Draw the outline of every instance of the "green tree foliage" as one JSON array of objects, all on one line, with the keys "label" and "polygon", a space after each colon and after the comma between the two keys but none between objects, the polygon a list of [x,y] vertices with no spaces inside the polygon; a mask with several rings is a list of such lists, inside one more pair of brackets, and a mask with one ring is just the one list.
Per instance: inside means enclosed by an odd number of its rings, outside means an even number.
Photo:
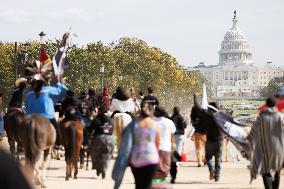
[{"label": "green tree foliage", "polygon": [[[100,89],[100,76],[99,69],[101,64],[105,65],[104,82],[105,85],[112,93],[118,85],[122,85],[127,90],[134,88],[136,92],[141,91],[146,92],[149,86],[153,87],[162,104],[168,108],[172,108],[175,104],[187,109],[192,102],[192,95],[194,91],[201,91],[201,75],[197,72],[186,72],[173,56],[170,55],[158,48],[150,47],[147,43],[140,39],[124,37],[108,45],[106,45],[99,41],[87,45],[83,47],[79,47],[75,45],[71,45],[68,51],[68,56],[71,64],[69,69],[65,74],[68,87],[74,90],[78,93],[89,88]],[[5,89],[8,97],[13,89],[13,84],[15,80],[15,65],[17,67],[21,76],[24,67],[23,62],[18,59],[15,64],[14,53],[14,44],[10,43],[0,43],[0,83]],[[39,53],[40,45],[36,40],[28,44],[20,43],[17,51],[21,58],[23,53],[28,53],[28,61],[38,59]],[[48,41],[45,45],[50,56],[53,56],[59,41]],[[123,79],[119,80],[120,75]]]},{"label": "green tree foliage", "polygon": [[284,85],[284,77],[277,77],[275,78],[270,80],[267,87],[264,87],[261,91],[261,96],[266,98],[269,97],[273,96],[276,93],[277,89]]}]

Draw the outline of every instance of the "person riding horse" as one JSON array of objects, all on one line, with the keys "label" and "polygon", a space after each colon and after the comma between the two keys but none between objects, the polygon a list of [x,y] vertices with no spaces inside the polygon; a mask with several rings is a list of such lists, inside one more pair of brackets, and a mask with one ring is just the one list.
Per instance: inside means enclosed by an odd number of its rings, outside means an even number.
[{"label": "person riding horse", "polygon": [[[10,147],[10,151],[13,155],[22,151],[22,145],[20,139],[20,125],[24,118],[24,113],[22,108],[23,106],[23,95],[27,84],[27,80],[24,78],[18,78],[15,83],[16,87],[12,95],[12,97],[9,103],[8,110],[7,114],[5,115],[4,122],[4,127],[6,131]],[[16,147],[16,143],[17,141],[17,145]]]},{"label": "person riding horse", "polygon": [[60,144],[61,144],[61,138],[60,131],[55,118],[55,111],[53,102],[51,98],[51,95],[60,95],[62,86],[60,82],[53,86],[48,86],[46,80],[45,82],[42,78],[41,80],[36,80],[32,81],[32,85],[26,92],[26,97],[25,101],[26,107],[26,113],[27,115],[34,114],[39,114],[48,119],[49,119],[50,122],[54,127],[56,131],[56,137],[55,148],[58,149]]},{"label": "person riding horse", "polygon": [[15,81],[16,87],[12,95],[12,97],[10,101],[8,111],[11,109],[17,110],[22,112],[23,101],[23,97],[24,91],[27,85],[27,80],[24,78],[20,78]]}]

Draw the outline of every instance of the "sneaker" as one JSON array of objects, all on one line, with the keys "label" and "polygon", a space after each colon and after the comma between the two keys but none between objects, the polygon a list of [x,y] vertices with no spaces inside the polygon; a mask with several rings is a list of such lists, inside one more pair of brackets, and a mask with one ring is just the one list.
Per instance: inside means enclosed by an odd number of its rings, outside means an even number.
[{"label": "sneaker", "polygon": [[174,184],[175,184],[175,179],[171,179],[171,183]]},{"label": "sneaker", "polygon": [[214,178],[214,172],[212,171],[210,171],[209,180],[213,180]]},{"label": "sneaker", "polygon": [[201,164],[198,164],[197,167],[201,167]]},{"label": "sneaker", "polygon": [[102,179],[105,179],[105,173],[103,171],[102,175]]}]

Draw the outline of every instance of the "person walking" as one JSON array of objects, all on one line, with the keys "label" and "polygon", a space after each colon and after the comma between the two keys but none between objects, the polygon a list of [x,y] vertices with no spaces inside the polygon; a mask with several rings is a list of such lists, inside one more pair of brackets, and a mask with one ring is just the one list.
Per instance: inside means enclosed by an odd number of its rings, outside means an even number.
[{"label": "person walking", "polygon": [[131,153],[130,158],[130,164],[132,172],[134,176],[135,182],[135,189],[150,189],[152,184],[152,180],[156,172],[157,167],[159,163],[159,156],[158,151],[160,144],[160,131],[159,127],[152,117],[154,111],[153,107],[150,103],[144,102],[141,105],[141,113],[139,117],[137,122],[135,122],[133,130],[133,144]]},{"label": "person walking", "polygon": [[195,130],[193,135],[192,138],[195,144],[197,160],[197,167],[201,167],[201,164],[203,163],[205,164],[206,162],[205,157],[205,153],[206,135],[206,129],[203,124],[200,124],[199,121],[198,112],[198,108],[195,106],[192,107],[190,118],[191,116],[191,123]]},{"label": "person walking", "polygon": [[[209,179],[211,180],[215,179],[215,182],[218,182],[220,178],[221,163],[222,153],[222,149],[224,137],[219,127],[215,121],[213,115],[213,114],[218,108],[217,104],[214,102],[210,102],[207,111],[206,109],[202,109],[198,103],[197,99],[197,95],[195,92],[194,97],[194,106],[196,109],[196,113],[199,120],[199,122],[200,126],[205,128],[207,139],[205,146],[205,156],[207,164],[210,174]],[[214,155],[215,161],[215,165],[213,169],[213,164],[212,159]]]},{"label": "person walking", "polygon": [[106,172],[108,165],[111,159],[114,148],[113,130],[113,126],[111,118],[106,115],[106,110],[103,106],[99,108],[98,116],[93,120],[89,129],[89,132],[92,133],[93,137],[91,145],[92,165],[92,169],[96,169],[98,177],[101,173],[104,180]]},{"label": "person walking", "polygon": [[98,112],[98,102],[95,90],[93,89],[89,89],[88,92],[89,98],[89,102],[92,104],[93,108],[93,115],[90,117],[92,118],[96,116]]},{"label": "person walking", "polygon": [[185,130],[187,126],[185,119],[181,116],[179,107],[174,107],[173,110],[173,114],[171,118],[176,128],[175,134],[176,150],[179,154],[181,157],[182,153],[182,149],[183,151],[185,136],[184,138]]},{"label": "person walking", "polygon": [[251,148],[251,163],[250,167],[251,181],[257,177],[257,174],[261,174],[262,176],[265,189],[278,189],[280,182],[280,172],[283,167],[284,163],[284,119],[283,114],[279,113],[277,107],[276,101],[272,98],[268,98],[266,101],[266,108],[261,111],[248,136],[248,138]]},{"label": "person walking", "polygon": [[152,87],[148,87],[148,95],[143,98],[142,102],[145,102],[143,101],[150,103],[153,107],[154,105],[154,107],[159,105],[159,102],[157,98],[154,94],[154,89],[153,91]]},{"label": "person walking", "polygon": [[160,159],[157,171],[155,177],[156,178],[166,178],[168,175],[170,171],[171,161],[171,155],[172,145],[174,141],[174,133],[176,132],[176,128],[174,122],[170,119],[169,118],[168,114],[164,108],[158,105],[155,109],[154,115],[154,119],[157,124],[158,124],[160,131],[160,138],[159,155]]}]

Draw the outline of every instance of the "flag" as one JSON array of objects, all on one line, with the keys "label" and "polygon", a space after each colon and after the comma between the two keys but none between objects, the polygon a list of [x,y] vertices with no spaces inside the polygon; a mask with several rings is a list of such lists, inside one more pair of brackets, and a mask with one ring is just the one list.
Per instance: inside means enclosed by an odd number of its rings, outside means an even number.
[{"label": "flag", "polygon": [[202,96],[203,94],[202,98],[202,102],[201,105],[202,109],[208,109],[208,101],[207,96],[206,87],[205,83],[203,83]]},{"label": "flag", "polygon": [[53,65],[53,68],[55,75],[63,76],[65,70],[69,67],[69,63],[67,57],[66,58],[66,54],[68,47],[68,42],[70,33],[68,32],[66,32],[63,36],[62,40],[54,56],[52,61]]},{"label": "flag", "polygon": [[221,130],[236,147],[241,153],[245,158],[249,158],[250,150],[249,144],[247,139],[247,135],[248,135],[244,128],[246,126],[239,123],[230,116],[222,112],[218,111],[213,114],[214,119],[216,123],[217,123]]},{"label": "flag", "polygon": [[47,53],[46,48],[43,47],[41,50],[41,51],[40,55],[39,60],[41,64],[46,64],[49,63],[47,64],[51,63],[51,61],[50,57]]}]

